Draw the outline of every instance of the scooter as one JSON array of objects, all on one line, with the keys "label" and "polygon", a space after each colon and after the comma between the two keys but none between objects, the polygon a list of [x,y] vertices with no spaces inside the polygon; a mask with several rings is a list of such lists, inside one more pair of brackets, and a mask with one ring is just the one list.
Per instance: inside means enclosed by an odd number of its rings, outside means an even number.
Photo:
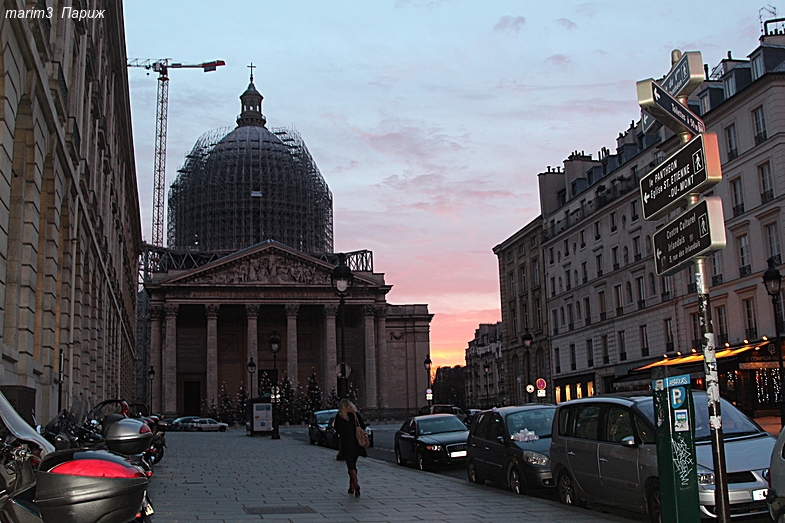
[{"label": "scooter", "polygon": [[7,523],[114,523],[147,522],[153,510],[146,495],[149,480],[144,472],[121,455],[104,450],[71,449],[59,451],[24,421],[0,392],[0,521]]}]

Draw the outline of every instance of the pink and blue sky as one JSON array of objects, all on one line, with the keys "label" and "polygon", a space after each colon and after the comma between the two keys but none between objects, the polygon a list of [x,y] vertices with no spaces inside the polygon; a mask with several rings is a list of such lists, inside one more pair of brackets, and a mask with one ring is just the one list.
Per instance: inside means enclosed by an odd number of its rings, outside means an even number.
[{"label": "pink and blue sky", "polygon": [[[211,129],[233,125],[240,108],[238,97],[248,85],[249,62],[255,63],[255,85],[265,97],[263,108],[269,127],[295,127],[301,134],[333,193],[335,251],[372,250],[376,269],[394,286],[387,299],[392,303],[427,303],[434,317],[431,327],[431,356],[436,366],[464,364],[464,351],[478,324],[500,321],[497,262],[491,250],[539,214],[537,173],[560,164],[575,149],[596,155],[602,147],[615,148],[615,138],[639,117],[634,82],[668,72],[671,49],[698,50],[712,69],[730,50],[734,57],[745,57],[756,47],[760,31],[758,3],[736,0],[582,1],[340,0],[267,1],[235,0],[231,2],[126,0],[124,7],[128,58],[168,58],[185,64],[221,59],[228,65],[209,74],[187,69],[171,71],[168,131],[167,188],[198,136]],[[129,68],[137,172],[145,241],[151,240],[152,181],[157,74]]]}]

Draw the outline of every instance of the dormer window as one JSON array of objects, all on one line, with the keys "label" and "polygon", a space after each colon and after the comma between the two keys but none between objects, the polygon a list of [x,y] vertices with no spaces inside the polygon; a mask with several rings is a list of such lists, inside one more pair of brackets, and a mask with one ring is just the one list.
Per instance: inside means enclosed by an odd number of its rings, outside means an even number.
[{"label": "dormer window", "polygon": [[761,77],[765,72],[763,57],[762,52],[756,56],[752,58],[751,62],[752,74],[752,80],[754,81]]},{"label": "dormer window", "polygon": [[724,80],[724,85],[725,97],[726,99],[736,94],[736,85],[735,78],[732,74]]}]

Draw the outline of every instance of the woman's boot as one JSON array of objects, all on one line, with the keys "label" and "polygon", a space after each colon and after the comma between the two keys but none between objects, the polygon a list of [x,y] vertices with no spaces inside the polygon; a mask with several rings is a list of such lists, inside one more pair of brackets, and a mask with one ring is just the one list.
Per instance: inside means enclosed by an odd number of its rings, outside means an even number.
[{"label": "woman's boot", "polygon": [[360,488],[358,483],[357,474],[356,470],[349,471],[350,481],[350,493],[354,493],[356,497],[360,496]]},{"label": "woman's boot", "polygon": [[355,485],[354,487],[355,482],[353,474],[354,471],[350,471],[348,472],[349,476],[349,484],[348,493],[352,494],[353,492],[354,494]]}]

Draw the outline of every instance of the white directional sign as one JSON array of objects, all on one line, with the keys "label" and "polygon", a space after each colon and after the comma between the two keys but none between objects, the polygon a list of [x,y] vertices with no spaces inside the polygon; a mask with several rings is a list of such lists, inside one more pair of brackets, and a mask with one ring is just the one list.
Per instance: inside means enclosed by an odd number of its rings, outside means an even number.
[{"label": "white directional sign", "polygon": [[643,109],[656,118],[667,127],[677,133],[688,132],[695,135],[705,132],[705,123],[696,115],[672,96],[652,79],[638,81],[636,85],[639,105]]},{"label": "white directional sign", "polygon": [[665,90],[671,95],[675,97],[684,96],[688,96],[704,81],[704,74],[702,58],[700,51],[690,51],[682,54],[681,58],[660,83]]},{"label": "white directional sign", "polygon": [[714,251],[724,248],[726,244],[724,219],[721,199],[717,197],[707,197],[688,209],[675,219],[657,231],[652,238],[656,273],[660,276],[666,276],[676,273],[698,256],[704,256]]},{"label": "white directional sign", "polygon": [[642,178],[639,185],[641,195],[643,216],[645,220],[655,219],[662,216],[672,209],[683,204],[689,195],[698,195],[722,180],[722,175],[717,136],[713,133],[703,133],[696,137]]}]

